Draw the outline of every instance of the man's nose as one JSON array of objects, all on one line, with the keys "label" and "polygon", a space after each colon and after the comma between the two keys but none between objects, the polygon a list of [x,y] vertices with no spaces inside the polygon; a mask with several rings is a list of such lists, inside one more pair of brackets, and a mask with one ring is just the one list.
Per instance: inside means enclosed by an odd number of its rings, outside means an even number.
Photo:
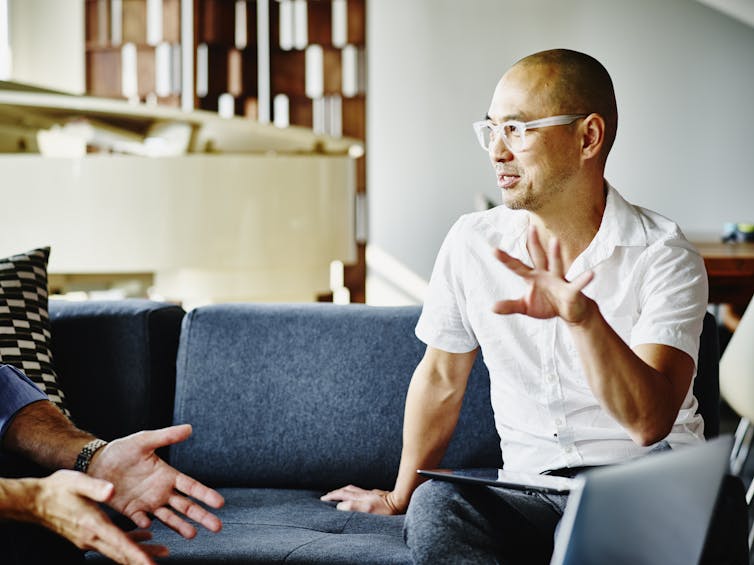
[{"label": "man's nose", "polygon": [[495,136],[490,142],[489,152],[491,160],[493,164],[497,162],[507,162],[513,159],[514,155],[513,154],[504,142],[502,136]]}]

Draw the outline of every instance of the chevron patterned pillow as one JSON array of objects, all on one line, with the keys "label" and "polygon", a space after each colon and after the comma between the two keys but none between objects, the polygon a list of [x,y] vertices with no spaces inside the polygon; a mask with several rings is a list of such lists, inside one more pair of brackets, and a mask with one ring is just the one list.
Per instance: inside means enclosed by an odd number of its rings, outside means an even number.
[{"label": "chevron patterned pillow", "polygon": [[51,351],[49,345],[51,335],[48,311],[47,266],[50,248],[46,247],[5,258],[0,258],[0,363],[14,366],[25,373],[66,415],[70,417],[64,394],[58,383],[58,378],[53,368]]}]

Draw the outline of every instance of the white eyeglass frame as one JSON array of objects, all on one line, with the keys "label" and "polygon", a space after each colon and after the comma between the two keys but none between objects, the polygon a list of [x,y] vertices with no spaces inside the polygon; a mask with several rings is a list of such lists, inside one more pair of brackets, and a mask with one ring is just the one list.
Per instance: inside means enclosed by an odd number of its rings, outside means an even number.
[{"label": "white eyeglass frame", "polygon": [[[485,151],[489,151],[494,139],[490,139],[483,134],[483,128],[489,127],[496,138],[502,138],[505,145],[508,150],[514,153],[518,153],[526,150],[526,130],[559,125],[568,125],[581,118],[587,117],[589,114],[570,114],[568,115],[556,115],[525,122],[517,120],[508,120],[497,125],[493,124],[490,120],[475,121],[472,125],[480,144]],[[507,139],[502,133],[505,127],[513,126],[520,132],[521,142],[521,149],[515,150],[511,148]]]}]

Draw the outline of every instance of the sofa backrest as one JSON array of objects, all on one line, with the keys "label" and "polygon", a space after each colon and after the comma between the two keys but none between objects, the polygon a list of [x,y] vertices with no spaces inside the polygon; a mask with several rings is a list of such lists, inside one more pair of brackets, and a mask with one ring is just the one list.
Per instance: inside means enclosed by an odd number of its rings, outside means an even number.
[{"label": "sofa backrest", "polygon": [[[393,485],[400,460],[403,414],[408,382],[426,347],[412,333],[420,312],[420,307],[374,307],[359,305],[306,304],[292,305],[227,304],[197,308],[185,316],[178,353],[174,423],[189,422],[195,427],[191,439],[171,448],[171,462],[180,469],[215,486],[295,487],[325,489],[351,483],[384,489]],[[459,423],[443,464],[447,466],[501,466],[501,456],[489,399],[489,377],[479,354],[470,378]]]},{"label": "sofa backrest", "polygon": [[50,301],[49,309],[52,332],[51,348],[55,367],[67,398],[74,422],[80,427],[108,440],[146,429],[153,429],[169,425],[172,419],[175,382],[175,367],[181,322],[185,313],[180,306],[147,300],[130,299],[114,301]]}]

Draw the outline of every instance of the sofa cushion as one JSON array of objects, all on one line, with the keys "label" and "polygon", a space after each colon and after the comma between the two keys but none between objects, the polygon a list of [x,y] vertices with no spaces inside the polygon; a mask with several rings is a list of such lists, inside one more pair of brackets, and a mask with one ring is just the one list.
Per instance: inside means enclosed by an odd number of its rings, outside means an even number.
[{"label": "sofa cushion", "polygon": [[[191,541],[183,540],[161,523],[153,525],[154,541],[170,547],[170,557],[159,561],[204,565],[214,564],[219,562],[243,564],[260,563],[313,564],[320,563],[381,565],[411,563],[410,555],[402,536],[403,516],[382,516],[334,510],[334,505],[320,501],[318,490],[229,488],[220,490],[226,501],[225,506],[217,512],[223,521],[223,530],[215,535],[203,529]],[[101,555],[91,554],[87,558],[93,561],[104,561]]]},{"label": "sofa cushion", "polygon": [[74,420],[81,427],[107,440],[143,430],[162,427],[171,424],[175,383],[175,365],[181,321],[185,313],[179,306],[139,299],[114,301],[91,301],[81,302],[51,301],[52,349],[61,384],[65,391]]},{"label": "sofa cushion", "polygon": [[51,248],[46,247],[0,259],[0,363],[15,366],[33,381],[66,415],[70,417],[66,401],[66,397],[58,382],[58,377],[53,367],[52,356],[50,349],[50,324],[48,314],[47,265]]},{"label": "sofa cushion", "polygon": [[[387,308],[358,305],[307,304],[293,305],[229,304],[196,308],[185,317],[179,349],[174,423],[191,422],[195,432],[189,440],[171,448],[171,460],[179,469],[215,486],[291,487],[324,490],[352,483],[371,488],[390,488],[394,483],[400,458],[404,403],[409,380],[426,347],[412,333],[420,311],[418,307]],[[501,466],[500,452],[489,400],[489,379],[480,357],[472,371],[459,423],[443,464],[449,466]]]}]

